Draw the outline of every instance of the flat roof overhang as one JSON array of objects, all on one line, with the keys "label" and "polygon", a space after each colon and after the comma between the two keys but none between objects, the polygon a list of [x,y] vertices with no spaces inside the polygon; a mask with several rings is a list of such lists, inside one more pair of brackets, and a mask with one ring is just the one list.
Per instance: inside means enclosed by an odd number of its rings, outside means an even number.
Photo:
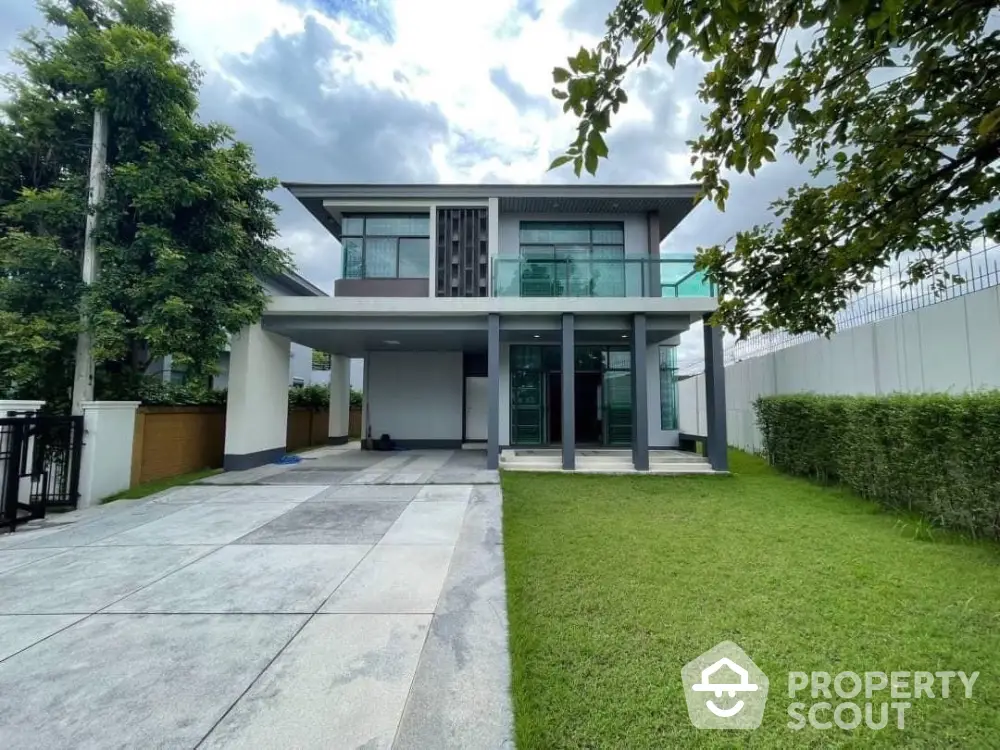
[{"label": "flat roof overhang", "polygon": [[488,314],[501,313],[501,340],[508,343],[560,343],[561,314],[571,312],[575,314],[576,341],[581,344],[622,344],[627,342],[633,313],[641,312],[647,315],[647,344],[659,343],[677,336],[716,307],[716,300],[564,298],[541,299],[479,298],[442,299],[388,298],[373,299],[273,298],[263,319],[263,327],[311,348],[357,358],[369,351],[486,351]]},{"label": "flat roof overhang", "polygon": [[401,204],[423,202],[447,207],[450,202],[497,199],[500,213],[537,214],[544,213],[610,215],[642,213],[656,213],[659,217],[660,241],[664,239],[693,209],[700,186],[692,184],[666,185],[598,185],[584,184],[562,185],[439,185],[375,184],[337,184],[282,182],[283,186],[339,240],[341,236],[340,220],[343,212],[336,207],[346,204],[359,206],[397,201]]}]

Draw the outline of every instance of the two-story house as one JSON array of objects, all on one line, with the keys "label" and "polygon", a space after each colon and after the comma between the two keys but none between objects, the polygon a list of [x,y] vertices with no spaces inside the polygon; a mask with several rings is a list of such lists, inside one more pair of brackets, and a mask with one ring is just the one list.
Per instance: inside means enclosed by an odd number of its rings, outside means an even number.
[{"label": "two-story house", "polygon": [[[261,324],[235,338],[232,345],[226,466],[240,469],[272,460],[283,451],[289,342],[332,353],[330,441],[346,441],[350,357],[364,359],[363,433],[376,438],[385,434],[402,447],[457,447],[481,441],[489,468],[497,468],[501,451],[509,447],[560,446],[563,468],[574,468],[577,447],[629,447],[635,469],[648,470],[650,449],[677,447],[676,346],[681,333],[716,309],[715,291],[694,268],[692,255],[660,254],[661,243],[692,209],[696,186],[368,185],[285,183],[289,190],[343,246],[343,269],[333,297],[273,297]],[[709,461],[716,470],[725,469],[725,415],[721,331],[705,325]]]}]

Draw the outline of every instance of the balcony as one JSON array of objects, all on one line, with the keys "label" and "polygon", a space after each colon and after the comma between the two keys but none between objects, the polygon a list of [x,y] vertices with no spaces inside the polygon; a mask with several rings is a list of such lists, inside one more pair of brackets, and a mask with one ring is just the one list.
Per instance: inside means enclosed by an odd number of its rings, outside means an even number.
[{"label": "balcony", "polygon": [[639,297],[700,298],[715,297],[715,287],[699,272],[695,270],[693,257],[629,258],[579,260],[571,258],[549,259],[528,259],[517,257],[495,257],[493,264],[493,297]]}]

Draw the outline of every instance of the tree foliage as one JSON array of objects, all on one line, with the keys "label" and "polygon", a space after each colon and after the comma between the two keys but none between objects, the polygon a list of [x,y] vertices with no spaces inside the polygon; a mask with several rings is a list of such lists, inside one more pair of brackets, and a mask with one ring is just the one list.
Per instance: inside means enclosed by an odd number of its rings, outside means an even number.
[{"label": "tree foliage", "polygon": [[628,100],[623,84],[627,72],[661,54],[672,67],[683,53],[699,57],[707,67],[697,95],[709,106],[702,135],[690,143],[701,196],[724,208],[730,192],[726,172],[754,174],[783,147],[794,158],[809,165],[816,181],[793,189],[771,206],[780,221],[745,229],[728,244],[699,249],[699,265],[720,288],[720,308],[715,319],[738,334],[783,327],[793,332],[833,330],[833,314],[883,267],[902,255],[909,269],[907,282],[947,283],[941,261],[968,246],[982,231],[994,239],[1000,230],[998,158],[1000,154],[1000,26],[996,0],[622,0],[608,19],[606,36],[594,50],[581,49],[566,68],[555,68],[553,95],[579,119],[577,140],[552,165],[572,164],[577,174],[595,171],[608,150],[605,139],[613,117]]},{"label": "tree foliage", "polygon": [[[266,196],[277,182],[258,176],[251,152],[226,126],[196,120],[199,71],[182,58],[182,51],[172,34],[172,7],[158,0],[41,0],[48,28],[28,32],[13,57],[21,71],[4,79],[10,95],[0,111],[0,393],[65,403],[70,389],[81,307],[87,311],[98,363],[98,382],[114,393],[127,392],[153,358],[171,355],[195,376],[211,374],[228,335],[259,318],[267,301],[259,279],[287,268],[288,255],[274,246],[276,205]],[[105,107],[109,121],[107,186],[98,235],[99,280],[86,289],[80,281],[94,107]]]}]

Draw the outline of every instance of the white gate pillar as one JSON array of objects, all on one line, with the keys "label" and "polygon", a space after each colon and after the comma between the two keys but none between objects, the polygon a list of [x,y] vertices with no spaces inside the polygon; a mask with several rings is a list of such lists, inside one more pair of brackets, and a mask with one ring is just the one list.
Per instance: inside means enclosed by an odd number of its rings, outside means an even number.
[{"label": "white gate pillar", "polygon": [[78,508],[86,508],[100,503],[103,499],[129,488],[131,480],[132,454],[135,428],[135,418],[140,402],[98,401],[84,401],[82,405],[84,425],[83,444],[81,458],[79,496]]},{"label": "white gate pillar", "polygon": [[242,330],[232,338],[229,370],[224,465],[225,470],[242,470],[272,462],[284,455],[286,450],[290,356],[290,340],[284,336],[266,331],[257,323]]}]

